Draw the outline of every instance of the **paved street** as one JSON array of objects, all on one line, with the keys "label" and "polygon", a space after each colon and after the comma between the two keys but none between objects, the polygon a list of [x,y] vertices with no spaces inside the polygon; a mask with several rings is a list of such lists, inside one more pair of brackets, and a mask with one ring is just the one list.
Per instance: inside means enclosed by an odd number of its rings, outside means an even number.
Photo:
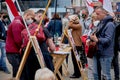
[{"label": "paved street", "polygon": [[[64,80],[82,80],[80,78],[72,79],[69,78],[69,77],[73,72],[73,66],[71,60],[71,56],[69,56],[69,63],[68,67],[69,75],[68,76],[64,76]],[[2,71],[0,71],[0,80],[9,80],[7,79],[12,77],[12,75],[11,74],[7,74]],[[12,68],[10,64],[9,64],[7,60],[7,64],[12,74]],[[111,70],[112,76],[112,80],[114,80],[114,76],[113,78],[114,73],[112,72],[114,72],[112,68]],[[119,58],[120,60],[120,56],[119,54]],[[120,63],[119,64],[120,66]]]}]

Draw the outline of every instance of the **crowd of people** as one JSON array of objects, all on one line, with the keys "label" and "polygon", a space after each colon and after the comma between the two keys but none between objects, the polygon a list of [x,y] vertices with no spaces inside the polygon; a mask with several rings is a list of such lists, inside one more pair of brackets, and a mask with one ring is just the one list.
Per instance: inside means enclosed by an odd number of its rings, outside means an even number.
[{"label": "crowd of people", "polygon": [[[11,66],[12,64],[12,77],[16,77],[17,72],[21,61],[25,51],[30,37],[24,24],[24,19],[27,25],[29,31],[31,36],[33,36],[36,31],[38,31],[36,35],[35,35],[39,44],[42,53],[44,58],[45,64],[47,68],[41,69],[40,70],[41,67],[37,58],[35,51],[33,47],[31,49],[28,57],[21,75],[20,80],[55,80],[56,77],[59,79],[59,76],[54,76],[54,69],[53,60],[50,54],[51,53],[56,50],[56,44],[57,46],[59,45],[55,43],[55,37],[62,37],[62,34],[64,34],[64,30],[68,29],[72,29],[72,34],[75,44],[76,49],[78,53],[80,56],[80,60],[82,63],[83,68],[87,68],[88,80],[112,80],[110,71],[111,69],[111,65],[113,65],[115,74],[115,79],[113,80],[119,80],[119,65],[118,61],[119,57],[118,58],[119,52],[118,54],[119,49],[118,40],[120,29],[120,24],[116,24],[115,17],[115,15],[108,12],[103,8],[101,7],[96,7],[93,13],[90,16],[88,11],[86,8],[81,10],[81,15],[77,14],[71,14],[67,12],[65,13],[63,18],[61,19],[58,13],[53,14],[53,15],[52,19],[49,19],[46,13],[39,30],[37,28],[44,12],[45,11],[40,9],[36,13],[32,10],[26,10],[23,15],[23,18],[21,16],[16,16],[14,20],[10,23],[8,22],[8,18],[6,14],[1,12],[0,17],[1,17],[0,24],[1,31],[0,34],[0,46],[1,50],[0,57],[0,70],[1,70],[7,73],[11,73],[8,68],[6,64],[6,56]],[[74,70],[73,68],[74,72],[70,77],[71,78],[77,78],[81,77],[81,74],[78,67],[77,63],[76,58],[74,55],[74,51],[71,50],[71,54]],[[68,56],[66,59],[67,64],[69,64],[68,61]],[[65,41],[65,43],[68,44],[68,40]],[[117,30],[116,28],[117,25]],[[117,33],[117,38],[116,36]],[[44,76],[41,75],[43,74]]]}]

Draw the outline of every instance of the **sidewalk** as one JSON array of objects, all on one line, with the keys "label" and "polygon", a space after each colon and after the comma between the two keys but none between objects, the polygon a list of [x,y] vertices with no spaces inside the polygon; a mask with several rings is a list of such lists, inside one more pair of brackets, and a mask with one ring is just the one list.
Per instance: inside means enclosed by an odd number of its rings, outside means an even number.
[{"label": "sidewalk", "polygon": [[[81,80],[81,78],[79,78],[73,79],[68,77],[72,74],[73,74],[73,65],[71,59],[71,55],[69,55],[69,60],[68,65],[69,63],[68,67],[69,75],[68,76],[64,76],[64,80]],[[2,71],[0,71],[0,80],[7,80],[12,77],[12,68],[10,64],[9,64],[7,60],[7,64],[11,72],[11,74],[7,74]],[[113,69],[111,69],[112,79],[113,80],[114,80],[114,73]],[[120,61],[120,57],[120,54],[119,57],[119,58]],[[119,61],[119,64],[120,66],[120,62]]]},{"label": "sidewalk", "polygon": [[7,65],[11,73],[11,74],[6,74],[5,72],[1,71],[0,72],[0,80],[9,80],[7,79],[12,78],[12,67],[8,62],[8,59],[7,61]]}]

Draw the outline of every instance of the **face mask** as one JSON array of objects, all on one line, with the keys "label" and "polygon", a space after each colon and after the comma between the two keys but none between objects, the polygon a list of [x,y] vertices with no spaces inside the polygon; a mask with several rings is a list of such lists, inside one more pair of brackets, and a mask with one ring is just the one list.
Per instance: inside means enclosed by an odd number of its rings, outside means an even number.
[{"label": "face mask", "polygon": [[86,18],[86,15],[84,14],[82,14],[82,18]]},{"label": "face mask", "polygon": [[95,21],[93,22],[94,26],[97,26],[100,21]]},{"label": "face mask", "polygon": [[31,24],[33,21],[32,19],[28,19],[30,20],[26,20],[27,25]]}]

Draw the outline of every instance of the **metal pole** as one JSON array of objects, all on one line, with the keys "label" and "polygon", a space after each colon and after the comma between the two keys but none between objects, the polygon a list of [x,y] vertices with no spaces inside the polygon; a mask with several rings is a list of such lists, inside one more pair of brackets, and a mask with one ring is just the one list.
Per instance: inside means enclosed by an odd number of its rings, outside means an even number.
[{"label": "metal pole", "polygon": [[24,18],[23,17],[21,9],[19,5],[18,0],[16,0],[17,5],[22,18],[26,28],[29,36],[30,38],[30,33],[26,23]]},{"label": "metal pole", "polygon": [[57,0],[56,0],[55,5],[55,14],[57,11]]},{"label": "metal pole", "polygon": [[0,0],[0,11],[2,11],[2,0]]},{"label": "metal pole", "polygon": [[57,0],[55,2],[55,16],[54,23],[54,27],[53,38],[54,42],[55,41],[56,33],[55,35],[56,30],[55,26],[56,28],[55,23],[56,25],[56,19],[57,7]]}]

